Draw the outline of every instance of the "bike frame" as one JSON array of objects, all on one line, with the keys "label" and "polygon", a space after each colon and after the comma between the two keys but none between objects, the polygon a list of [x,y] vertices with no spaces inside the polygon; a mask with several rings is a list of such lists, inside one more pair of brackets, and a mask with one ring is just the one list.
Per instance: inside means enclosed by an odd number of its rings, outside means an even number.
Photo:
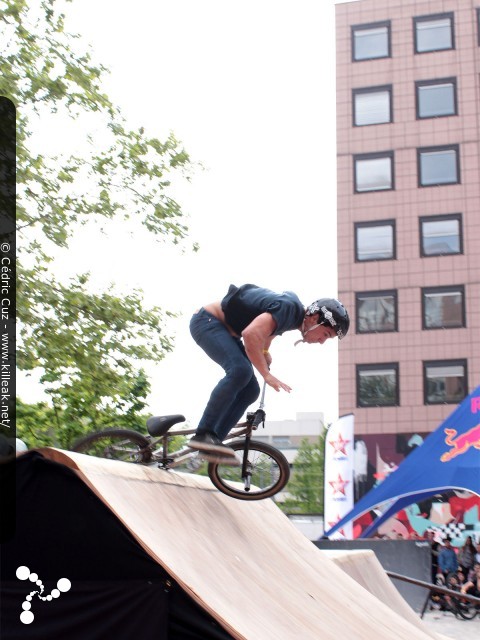
[{"label": "bike frame", "polygon": [[[169,442],[173,437],[193,435],[196,429],[178,429],[176,430],[170,430],[162,436],[156,439],[150,436],[150,443],[149,447],[152,451],[152,462],[166,469],[173,469],[183,464],[198,454],[198,450],[194,449],[186,445],[179,450],[170,453],[168,448]],[[264,383],[261,397],[259,407],[256,411],[247,414],[247,420],[234,426],[225,439],[226,442],[245,436],[245,446],[244,451],[247,452],[251,438],[252,431],[257,429],[259,425],[265,422],[264,401],[265,397],[266,383]],[[247,471],[247,456],[243,455],[242,476],[244,479],[249,475]],[[157,448],[160,443],[161,446]]]},{"label": "bike frame", "polygon": [[[290,467],[287,458],[277,449],[269,443],[252,438],[252,432],[265,422],[264,401],[265,383],[259,407],[255,412],[247,413],[246,420],[235,425],[228,434],[225,441],[235,456],[236,460],[225,459],[220,456],[210,456],[190,446],[189,436],[194,434],[197,430],[174,426],[185,419],[182,415],[160,416],[154,417],[147,424],[148,435],[136,430],[117,428],[109,428],[98,431],[82,438],[74,444],[73,451],[103,458],[154,466],[167,471],[184,465],[183,471],[195,472],[206,460],[208,463],[207,472],[214,486],[227,496],[244,500],[258,500],[273,496],[284,488],[290,476]],[[173,440],[181,436],[184,443],[174,450]],[[229,464],[237,469],[227,468]]]}]

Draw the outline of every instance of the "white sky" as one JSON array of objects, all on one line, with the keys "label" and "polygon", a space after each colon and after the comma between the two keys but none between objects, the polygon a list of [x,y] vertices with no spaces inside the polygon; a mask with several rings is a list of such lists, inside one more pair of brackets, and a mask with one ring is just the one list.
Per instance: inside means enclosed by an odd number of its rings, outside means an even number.
[{"label": "white sky", "polygon": [[[67,28],[81,34],[84,42],[92,46],[94,59],[112,70],[104,88],[133,127],[145,126],[149,134],[163,138],[172,130],[194,160],[206,167],[175,195],[190,218],[191,239],[200,243],[200,253],[182,256],[178,251],[162,248],[142,232],[129,233],[123,228],[115,228],[107,239],[95,228],[76,236],[69,251],[58,260],[57,275],[91,270],[95,286],[104,287],[114,280],[118,291],[127,293],[132,287],[142,287],[147,303],[184,314],[170,326],[176,337],[176,349],[163,362],[148,369],[152,379],[151,411],[158,414],[181,412],[194,426],[221,371],[192,340],[187,325],[194,309],[223,296],[230,283],[252,282],[276,290],[294,290],[306,305],[319,297],[336,296],[335,81],[334,2],[330,0],[135,0],[76,0],[67,7]],[[301,335],[292,331],[274,341],[272,373],[294,388],[290,395],[269,390],[265,401],[268,419],[294,419],[297,412],[323,411],[328,422],[337,418],[337,340],[322,345],[292,345]],[[17,389],[23,400],[39,400],[37,387],[20,376]],[[62,136],[57,132],[56,144],[61,148]]]}]

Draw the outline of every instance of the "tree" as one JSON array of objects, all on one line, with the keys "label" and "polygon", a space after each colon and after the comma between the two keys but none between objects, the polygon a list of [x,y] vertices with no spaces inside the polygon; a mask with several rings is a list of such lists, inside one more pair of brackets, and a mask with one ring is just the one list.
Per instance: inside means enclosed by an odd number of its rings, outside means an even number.
[{"label": "tree", "polygon": [[[59,12],[57,0],[42,0],[32,6],[25,0],[2,0],[0,44],[0,94],[9,98],[17,109],[17,269],[18,367],[25,371],[40,370],[42,385],[51,398],[57,417],[57,428],[66,432],[58,439],[67,447],[71,434],[104,422],[102,416],[133,414],[142,408],[148,384],[139,366],[142,361],[159,362],[172,347],[172,339],[166,334],[165,323],[170,314],[158,308],[145,309],[141,290],[127,295],[116,293],[113,287],[102,293],[92,293],[89,288],[89,273],[81,273],[65,283],[53,274],[55,253],[60,248],[66,250],[70,239],[80,225],[95,222],[100,229],[109,220],[143,226],[163,243],[183,244],[189,232],[180,206],[170,195],[172,178],[190,179],[193,166],[188,155],[172,134],[163,142],[147,134],[144,129],[130,130],[119,110],[100,89],[106,68],[92,62],[91,54],[82,50],[77,36],[65,32],[65,16]],[[67,119],[86,132],[81,154],[69,150],[65,139],[65,152],[51,156],[37,148],[34,134],[42,125],[47,115],[50,128]],[[43,412],[45,419],[52,419],[48,412]]]},{"label": "tree", "polygon": [[301,442],[293,467],[293,473],[288,485],[288,498],[279,505],[285,513],[305,514],[316,514],[323,515],[324,509],[324,465],[325,443],[325,432],[313,444],[305,437]]}]

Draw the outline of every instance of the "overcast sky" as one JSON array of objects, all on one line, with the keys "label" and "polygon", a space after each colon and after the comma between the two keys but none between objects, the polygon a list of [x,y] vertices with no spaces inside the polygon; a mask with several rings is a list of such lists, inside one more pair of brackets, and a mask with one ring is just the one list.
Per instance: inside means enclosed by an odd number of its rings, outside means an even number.
[{"label": "overcast sky", "polygon": [[[176,338],[176,351],[148,370],[152,378],[151,411],[158,414],[182,412],[193,425],[199,418],[212,388],[222,374],[192,340],[187,326],[193,310],[224,295],[230,283],[252,282],[272,289],[295,291],[305,305],[320,297],[337,295],[336,244],[335,73],[334,2],[329,0],[135,0],[76,0],[66,8],[68,29],[79,33],[92,48],[94,59],[111,69],[104,88],[133,127],[145,126],[149,134],[164,138],[172,130],[193,158],[206,167],[175,193],[190,220],[191,238],[201,245],[196,255],[161,248],[145,234],[117,227],[106,237],[92,227],[76,236],[67,255],[57,260],[57,275],[91,270],[95,287],[104,287],[114,280],[120,292],[142,287],[147,302],[183,314],[170,327]],[[301,335],[293,331],[274,341],[272,373],[294,388],[290,395],[269,390],[265,403],[268,419],[294,419],[297,412],[322,411],[328,422],[337,418],[337,340],[322,345],[292,345]],[[20,378],[19,393],[25,400],[36,399],[33,385],[27,388]],[[57,133],[56,144],[61,148],[64,139]]]}]

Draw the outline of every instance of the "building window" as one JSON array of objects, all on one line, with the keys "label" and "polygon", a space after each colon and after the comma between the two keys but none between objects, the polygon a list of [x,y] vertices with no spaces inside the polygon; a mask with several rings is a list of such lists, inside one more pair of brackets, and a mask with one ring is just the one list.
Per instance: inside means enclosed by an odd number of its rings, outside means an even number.
[{"label": "building window", "polygon": [[354,188],[356,193],[388,190],[394,189],[393,172],[393,151],[386,152],[354,155]]},{"label": "building window", "polygon": [[357,406],[362,407],[372,407],[395,406],[399,406],[398,369],[398,363],[385,363],[380,364],[370,364],[366,365],[362,364],[357,365]]},{"label": "building window", "polygon": [[392,332],[397,331],[397,293],[394,289],[387,291],[380,291],[356,293],[356,327],[357,333]]},{"label": "building window", "polygon": [[449,146],[422,148],[417,150],[418,158],[418,174],[419,186],[437,186],[442,185],[455,184],[460,182],[459,145],[450,145]]},{"label": "building window", "polygon": [[455,77],[446,79],[423,81],[416,82],[416,111],[418,119],[427,118],[448,116],[457,114],[456,81]]},{"label": "building window", "polygon": [[463,253],[462,226],[462,218],[461,214],[437,215],[436,216],[420,217],[420,237],[421,241],[420,248],[421,256],[425,257],[442,255],[459,254]]},{"label": "building window", "polygon": [[414,28],[414,33],[415,53],[422,53],[436,51],[446,50],[455,48],[454,37],[454,18],[453,13],[446,13],[413,18]]},{"label": "building window", "polygon": [[357,262],[378,260],[396,259],[395,220],[383,220],[385,221],[363,222],[355,223],[355,259]]},{"label": "building window", "polygon": [[376,124],[388,123],[392,122],[392,86],[388,86],[354,89],[352,93],[353,99],[353,122],[354,126],[362,126]]},{"label": "building window", "polygon": [[467,361],[463,360],[437,361],[424,362],[424,404],[456,404],[462,401],[467,395]]},{"label": "building window", "polygon": [[464,327],[466,326],[465,313],[464,287],[461,285],[456,286],[428,288],[422,288],[422,307],[423,329],[441,329]]},{"label": "building window", "polygon": [[390,38],[390,21],[376,23],[352,26],[352,60],[357,61],[387,57],[391,57]]}]

